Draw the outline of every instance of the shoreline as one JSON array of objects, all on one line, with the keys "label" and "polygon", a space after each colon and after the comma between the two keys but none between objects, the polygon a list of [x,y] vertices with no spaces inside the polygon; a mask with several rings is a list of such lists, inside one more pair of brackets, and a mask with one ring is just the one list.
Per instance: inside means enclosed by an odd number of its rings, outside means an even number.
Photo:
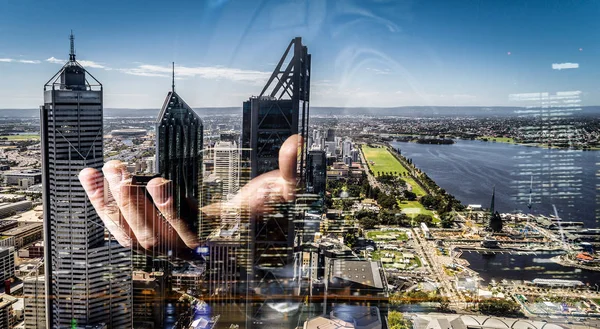
[{"label": "shoreline", "polygon": [[565,255],[560,255],[550,258],[553,262],[562,266],[576,268],[587,270],[591,271],[600,272],[600,267],[594,266],[588,266],[572,262],[573,261],[566,261],[561,257]]},{"label": "shoreline", "polygon": [[402,140],[397,138],[397,137],[387,142],[410,143],[432,145],[454,145],[457,140],[466,141],[477,141],[487,143],[500,143],[510,145],[515,145],[527,147],[533,147],[537,148],[557,150],[572,151],[600,151],[600,147],[594,146],[590,146],[589,148],[581,147],[571,147],[549,146],[547,144],[539,143],[526,143],[510,141],[500,140],[490,140],[494,138],[481,137],[477,137],[472,139],[464,138],[451,138],[455,143],[444,144],[446,143],[419,143],[415,140]]}]

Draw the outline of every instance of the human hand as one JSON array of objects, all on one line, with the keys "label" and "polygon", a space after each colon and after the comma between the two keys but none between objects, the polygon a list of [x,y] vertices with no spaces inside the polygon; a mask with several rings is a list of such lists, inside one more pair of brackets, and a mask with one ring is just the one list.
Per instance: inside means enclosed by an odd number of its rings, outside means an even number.
[{"label": "human hand", "polygon": [[[185,259],[193,256],[193,252],[200,243],[196,232],[191,231],[188,223],[198,219],[176,218],[172,193],[171,181],[158,177],[149,181],[145,187],[133,183],[130,174],[122,162],[113,160],[106,163],[101,172],[92,168],[86,168],[80,172],[79,179],[95,209],[107,228],[117,241],[123,246],[153,251],[172,252],[174,256]],[[283,203],[292,201],[295,196],[297,155],[303,139],[298,135],[293,135],[286,140],[279,151],[279,169],[264,174],[255,178],[245,185],[233,199],[225,202],[205,206],[200,210],[207,216],[220,216],[222,207],[237,207],[241,209],[246,207],[251,217],[272,211],[267,205],[277,201]],[[106,180],[112,198],[107,199],[104,186]]]}]

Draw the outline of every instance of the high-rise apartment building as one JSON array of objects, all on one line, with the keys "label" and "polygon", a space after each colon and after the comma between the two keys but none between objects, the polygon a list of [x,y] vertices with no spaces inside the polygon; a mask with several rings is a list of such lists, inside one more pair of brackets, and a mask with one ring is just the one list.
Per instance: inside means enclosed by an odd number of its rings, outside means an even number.
[{"label": "high-rise apartment building", "polygon": [[167,95],[156,122],[156,171],[163,177],[172,181],[173,185],[174,208],[178,217],[188,220],[188,225],[194,232],[198,232],[198,225],[196,210],[199,204],[202,168],[203,126],[203,122],[196,112],[176,93],[174,81],[174,63],[173,66],[173,78],[172,89]]},{"label": "high-rise apartment building", "polygon": [[82,169],[90,167],[101,171],[103,164],[103,86],[76,61],[72,34],[70,60],[44,85],[44,104],[40,109],[42,148],[44,222],[46,303],[47,328],[65,328],[76,324],[80,326],[103,324],[110,328],[131,328],[131,251],[120,246],[117,242],[105,239],[105,228],[80,183],[78,175]]}]

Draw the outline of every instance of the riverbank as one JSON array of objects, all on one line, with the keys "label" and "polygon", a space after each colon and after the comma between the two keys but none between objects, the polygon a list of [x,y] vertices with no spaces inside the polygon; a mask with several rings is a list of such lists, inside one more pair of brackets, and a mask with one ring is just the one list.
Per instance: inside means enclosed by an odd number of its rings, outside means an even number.
[{"label": "riverbank", "polygon": [[588,270],[591,271],[595,271],[600,272],[600,266],[589,266],[582,264],[566,259],[566,255],[557,255],[559,256],[552,257],[551,260],[556,263],[563,266],[567,267],[571,267]]}]

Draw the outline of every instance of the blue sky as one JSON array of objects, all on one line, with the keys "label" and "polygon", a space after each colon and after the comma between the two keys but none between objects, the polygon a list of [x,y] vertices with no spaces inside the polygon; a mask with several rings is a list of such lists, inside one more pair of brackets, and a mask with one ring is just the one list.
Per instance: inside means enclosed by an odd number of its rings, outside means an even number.
[{"label": "blue sky", "polygon": [[260,1],[195,0],[187,1],[41,1],[21,0],[0,2],[0,108],[36,108],[42,103],[42,86],[68,57],[68,36],[71,29],[75,32],[77,59],[105,86],[105,107],[159,108],[170,86],[170,63],[175,60],[177,67],[177,90],[192,107],[238,106],[251,95],[258,94],[290,40],[301,35],[313,56],[311,105],[316,106],[343,106],[482,105],[537,105],[536,101],[515,101],[514,94],[555,93],[565,91],[580,91],[582,105],[600,105],[600,1],[388,1],[384,0]]}]

